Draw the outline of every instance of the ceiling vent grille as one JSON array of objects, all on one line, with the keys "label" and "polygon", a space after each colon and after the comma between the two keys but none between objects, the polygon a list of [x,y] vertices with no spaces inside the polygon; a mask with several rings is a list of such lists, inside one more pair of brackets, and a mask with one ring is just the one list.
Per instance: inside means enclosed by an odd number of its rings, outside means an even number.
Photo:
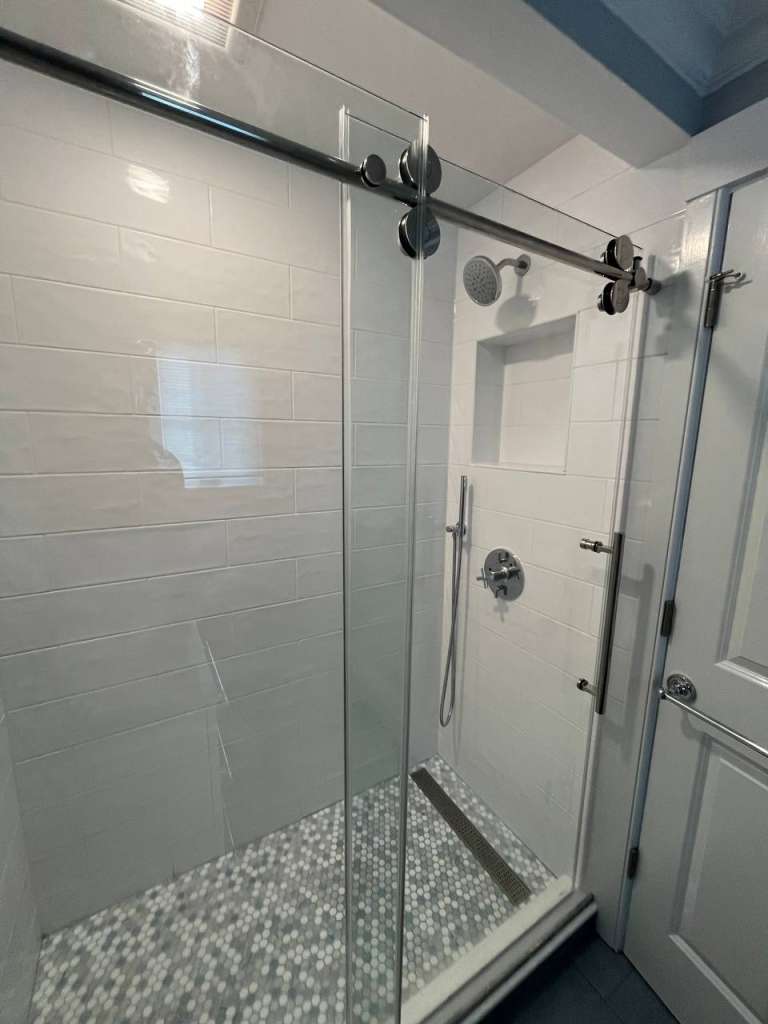
[{"label": "ceiling vent grille", "polygon": [[230,25],[234,23],[239,0],[122,0],[128,5],[156,18],[174,24],[188,32],[222,47],[226,46],[228,38]]}]

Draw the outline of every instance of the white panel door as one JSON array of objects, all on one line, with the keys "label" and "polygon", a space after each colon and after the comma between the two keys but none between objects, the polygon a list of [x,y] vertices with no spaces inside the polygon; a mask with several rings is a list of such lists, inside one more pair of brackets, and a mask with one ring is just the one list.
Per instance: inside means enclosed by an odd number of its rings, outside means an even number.
[{"label": "white panel door", "polygon": [[[746,272],[745,282],[726,291],[712,342],[676,598],[677,614],[664,675],[679,673],[689,676],[698,690],[692,707],[768,749],[768,382],[768,179],[761,179],[734,190],[723,266]],[[625,952],[684,1024],[768,1024],[768,759],[667,702],[660,709]]]}]

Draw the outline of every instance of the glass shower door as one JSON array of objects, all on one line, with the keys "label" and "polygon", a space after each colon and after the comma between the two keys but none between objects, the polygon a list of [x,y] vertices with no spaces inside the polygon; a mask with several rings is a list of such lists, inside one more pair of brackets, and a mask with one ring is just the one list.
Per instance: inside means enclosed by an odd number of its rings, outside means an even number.
[{"label": "glass shower door", "polygon": [[[465,1010],[488,983],[472,985],[482,967],[495,961],[498,981],[514,968],[518,941],[535,929],[546,938],[541,921],[572,913],[588,898],[579,891],[586,802],[585,788],[604,639],[614,635],[610,700],[622,701],[630,663],[632,607],[623,608],[615,627],[609,594],[615,531],[625,532],[620,500],[622,455],[631,433],[626,403],[634,385],[646,298],[635,295],[626,314],[609,317],[596,308],[601,279],[470,230],[443,224],[440,250],[424,262],[424,324],[421,351],[420,424],[450,408],[447,484],[440,526],[446,555],[433,563],[443,574],[443,638],[412,677],[410,722],[419,720],[421,693],[431,701],[422,732],[412,729],[405,882],[405,937],[403,953],[403,1020],[424,1020],[460,990]],[[443,179],[436,197],[528,233],[600,259],[610,235],[443,160]],[[451,673],[446,671],[453,602],[452,540],[443,530],[457,521],[462,476],[468,480],[467,522],[455,628],[456,687],[453,713],[445,726],[439,724],[438,706],[443,690],[450,705]],[[422,448],[417,473],[433,468]]]},{"label": "glass shower door", "polygon": [[[399,781],[403,759],[411,489],[407,460],[413,354],[413,265],[396,247],[401,205],[361,191],[352,196],[356,251],[347,348],[357,362],[348,413],[359,421],[342,459],[341,190],[337,182],[16,65],[1,65],[0,129],[5,138],[0,215],[0,417],[6,442],[0,451],[0,684],[6,709],[0,740],[12,751],[19,806],[14,848],[26,895],[17,932],[41,958],[32,1009],[39,1024],[77,1018],[326,1020],[338,1024],[358,1012],[346,1006],[345,906],[349,881],[366,1003],[378,999],[381,1021],[397,1015],[403,820]],[[333,155],[338,152],[338,108],[346,103],[383,128],[356,144],[355,159],[380,151],[395,176],[397,157],[421,133],[420,119],[226,25],[215,38],[169,23],[167,5],[88,2],[2,5],[4,26],[212,108]],[[347,790],[356,800],[354,868],[345,873],[344,634],[348,642]],[[361,556],[342,578],[343,524]],[[355,508],[342,510],[342,473]],[[386,789],[378,805],[365,794]]]}]

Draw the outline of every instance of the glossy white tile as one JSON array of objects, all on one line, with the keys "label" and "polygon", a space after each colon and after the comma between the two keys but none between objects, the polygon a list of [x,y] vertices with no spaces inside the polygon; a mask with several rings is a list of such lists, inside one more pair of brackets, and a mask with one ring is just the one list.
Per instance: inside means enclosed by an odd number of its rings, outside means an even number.
[{"label": "glossy white tile", "polygon": [[286,419],[292,416],[290,372],[192,362],[188,360],[136,359],[131,362],[131,373],[135,398],[136,411],[143,413],[176,416],[271,419]]},{"label": "glossy white tile", "polygon": [[407,422],[408,385],[405,381],[361,380],[352,380],[351,395],[351,418],[354,423],[377,423],[400,424]]},{"label": "glossy white tile", "polygon": [[36,650],[23,654],[0,658],[0,681],[9,709],[20,708],[108,687],[136,679],[154,676],[198,664],[207,664],[207,656],[196,623],[191,622],[164,626]]},{"label": "glossy white tile", "polygon": [[407,380],[409,371],[410,355],[410,344],[408,340],[394,336],[366,331],[355,331],[353,339],[354,361],[354,376],[361,378],[372,378],[378,380]]},{"label": "glossy white tile", "polygon": [[294,601],[278,605],[227,614],[223,613],[202,619],[198,623],[200,634],[210,645],[217,659],[237,656],[277,645],[337,632],[342,628],[341,595],[329,595]]},{"label": "glossy white tile", "polygon": [[7,536],[87,529],[140,525],[142,521],[138,478],[131,474],[91,474],[11,476],[0,478],[0,535]]},{"label": "glossy white tile", "polygon": [[190,417],[158,416],[127,416],[45,413],[32,413],[30,417],[30,428],[36,466],[41,473],[53,473],[156,469],[203,470],[221,466],[219,420]]},{"label": "glossy white tile", "polygon": [[129,366],[126,360],[114,356],[28,347],[24,345],[0,345],[0,408],[9,409],[128,413],[134,411]]},{"label": "glossy white tile", "polygon": [[25,412],[0,412],[0,473],[5,474],[33,473],[35,468],[33,449],[28,417]]},{"label": "glossy white tile", "polygon": [[593,476],[615,479],[618,471],[618,461],[621,436],[621,424],[615,421],[603,423],[573,423],[570,430],[568,446],[568,471],[574,475]]},{"label": "glossy white tile", "polygon": [[269,561],[306,555],[341,551],[342,537],[342,518],[340,512],[331,511],[236,520],[227,523],[227,550],[230,564]]},{"label": "glossy white tile", "polygon": [[325,376],[325,375],[294,372],[292,376],[293,384],[293,418],[299,420],[330,421],[341,422],[342,410],[342,384],[340,376]]},{"label": "glossy white tile", "polygon": [[19,595],[48,590],[51,585],[50,576],[45,558],[46,538],[38,537],[0,540],[0,596]]},{"label": "glossy white tile", "polygon": [[339,466],[341,462],[341,433],[340,424],[285,422],[263,422],[248,420],[228,420],[221,423],[223,466],[228,469],[254,469],[278,467]]},{"label": "glossy white tile", "polygon": [[106,100],[88,91],[67,86],[51,77],[5,62],[0,68],[0,87],[4,100],[0,112],[0,123],[15,126],[107,153],[111,151],[111,137]]},{"label": "glossy white tile", "polygon": [[324,511],[342,509],[342,478],[341,469],[324,469],[296,469],[296,512]]},{"label": "glossy white tile", "polygon": [[312,636],[279,646],[267,648],[220,660],[218,664],[226,691],[230,699],[273,687],[317,673],[332,671],[341,672],[343,653],[342,633],[335,632],[326,635]]},{"label": "glossy white tile", "polygon": [[142,522],[149,524],[236,518],[256,514],[268,516],[293,512],[294,483],[293,470],[256,470],[252,472],[222,471],[185,476],[182,472],[145,473],[138,476]]},{"label": "glossy white tile", "polygon": [[11,279],[8,275],[0,275],[0,342],[12,342],[18,339]]},{"label": "glossy white tile", "polygon": [[0,201],[0,271],[73,283],[92,285],[104,288],[120,287],[120,247],[117,227],[62,214],[50,212]]},{"label": "glossy white tile", "polygon": [[400,505],[404,503],[406,492],[406,466],[383,466],[372,468],[361,466],[353,466],[350,471],[351,478],[352,508],[361,508]]},{"label": "glossy white tile", "polygon": [[42,555],[52,589],[170,574],[224,566],[226,562],[225,527],[223,523],[196,523],[192,524],[76,533],[62,533],[44,538]]},{"label": "glossy white tile", "polygon": [[140,229],[195,242],[206,243],[210,241],[208,190],[204,184],[141,164],[131,162],[13,128],[1,128],[0,136],[0,184],[4,198],[27,205]]},{"label": "glossy white tile", "polygon": [[353,428],[354,462],[355,466],[365,466],[382,465],[387,466],[404,465],[406,461],[407,431],[405,426],[360,423],[354,423]]},{"label": "glossy white tile", "polygon": [[12,712],[10,725],[15,757],[20,760],[36,757],[144,726],[196,710],[217,705],[222,698],[210,668],[207,664],[117,685],[91,693],[57,700],[33,707]]},{"label": "glossy white tile", "polygon": [[19,338],[28,344],[139,355],[215,360],[214,310],[201,305],[187,304],[118,292],[94,289],[26,278],[14,278],[13,283],[19,326]]},{"label": "glossy white tile", "polygon": [[0,620],[3,624],[3,638],[0,642],[0,654],[31,650],[38,646],[41,630],[49,646],[192,619],[291,600],[295,594],[295,573],[292,566],[274,562],[261,565],[240,566],[152,578],[145,580],[105,584],[24,597],[3,598],[0,604]]},{"label": "glossy white tile", "polygon": [[297,597],[301,598],[341,592],[343,588],[342,556],[340,552],[336,554],[326,554],[303,557],[297,560]]},{"label": "glossy white tile", "polygon": [[211,192],[211,211],[212,241],[214,246],[279,262],[332,274],[339,273],[340,251],[339,207],[323,201],[312,203],[309,210],[292,200],[288,207],[214,188]]},{"label": "glossy white tile", "polygon": [[341,316],[341,285],[338,277],[302,268],[292,267],[290,271],[291,289],[291,316],[296,320],[322,324],[339,325]]},{"label": "glossy white tile", "polygon": [[288,167],[279,161],[237,146],[225,145],[194,130],[151,117],[118,103],[110,103],[109,108],[115,153],[128,160],[200,180],[209,184],[280,205],[288,205]]},{"label": "glossy white tile", "polygon": [[288,268],[282,265],[204,246],[120,228],[121,273],[120,278],[124,290],[152,296],[224,307],[278,316],[287,316],[289,308],[288,281]]},{"label": "glossy white tile", "polygon": [[602,421],[615,419],[616,403],[617,371],[620,364],[615,362],[576,366],[573,371],[573,400],[572,419],[576,421]]},{"label": "glossy white tile", "polygon": [[339,328],[322,324],[256,316],[230,310],[216,310],[216,322],[219,358],[222,362],[334,374],[341,373],[341,337]]}]

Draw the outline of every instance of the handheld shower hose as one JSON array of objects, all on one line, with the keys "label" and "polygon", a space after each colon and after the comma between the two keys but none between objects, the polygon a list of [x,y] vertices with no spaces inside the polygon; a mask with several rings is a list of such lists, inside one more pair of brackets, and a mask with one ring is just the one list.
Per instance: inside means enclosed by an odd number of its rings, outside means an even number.
[{"label": "handheld shower hose", "polygon": [[457,625],[464,538],[466,531],[466,509],[467,475],[462,475],[460,481],[458,519],[455,525],[446,527],[446,531],[452,535],[451,600],[451,620],[447,652],[442,684],[439,713],[441,727],[447,727],[451,720],[455,706],[456,686],[456,655]]}]

